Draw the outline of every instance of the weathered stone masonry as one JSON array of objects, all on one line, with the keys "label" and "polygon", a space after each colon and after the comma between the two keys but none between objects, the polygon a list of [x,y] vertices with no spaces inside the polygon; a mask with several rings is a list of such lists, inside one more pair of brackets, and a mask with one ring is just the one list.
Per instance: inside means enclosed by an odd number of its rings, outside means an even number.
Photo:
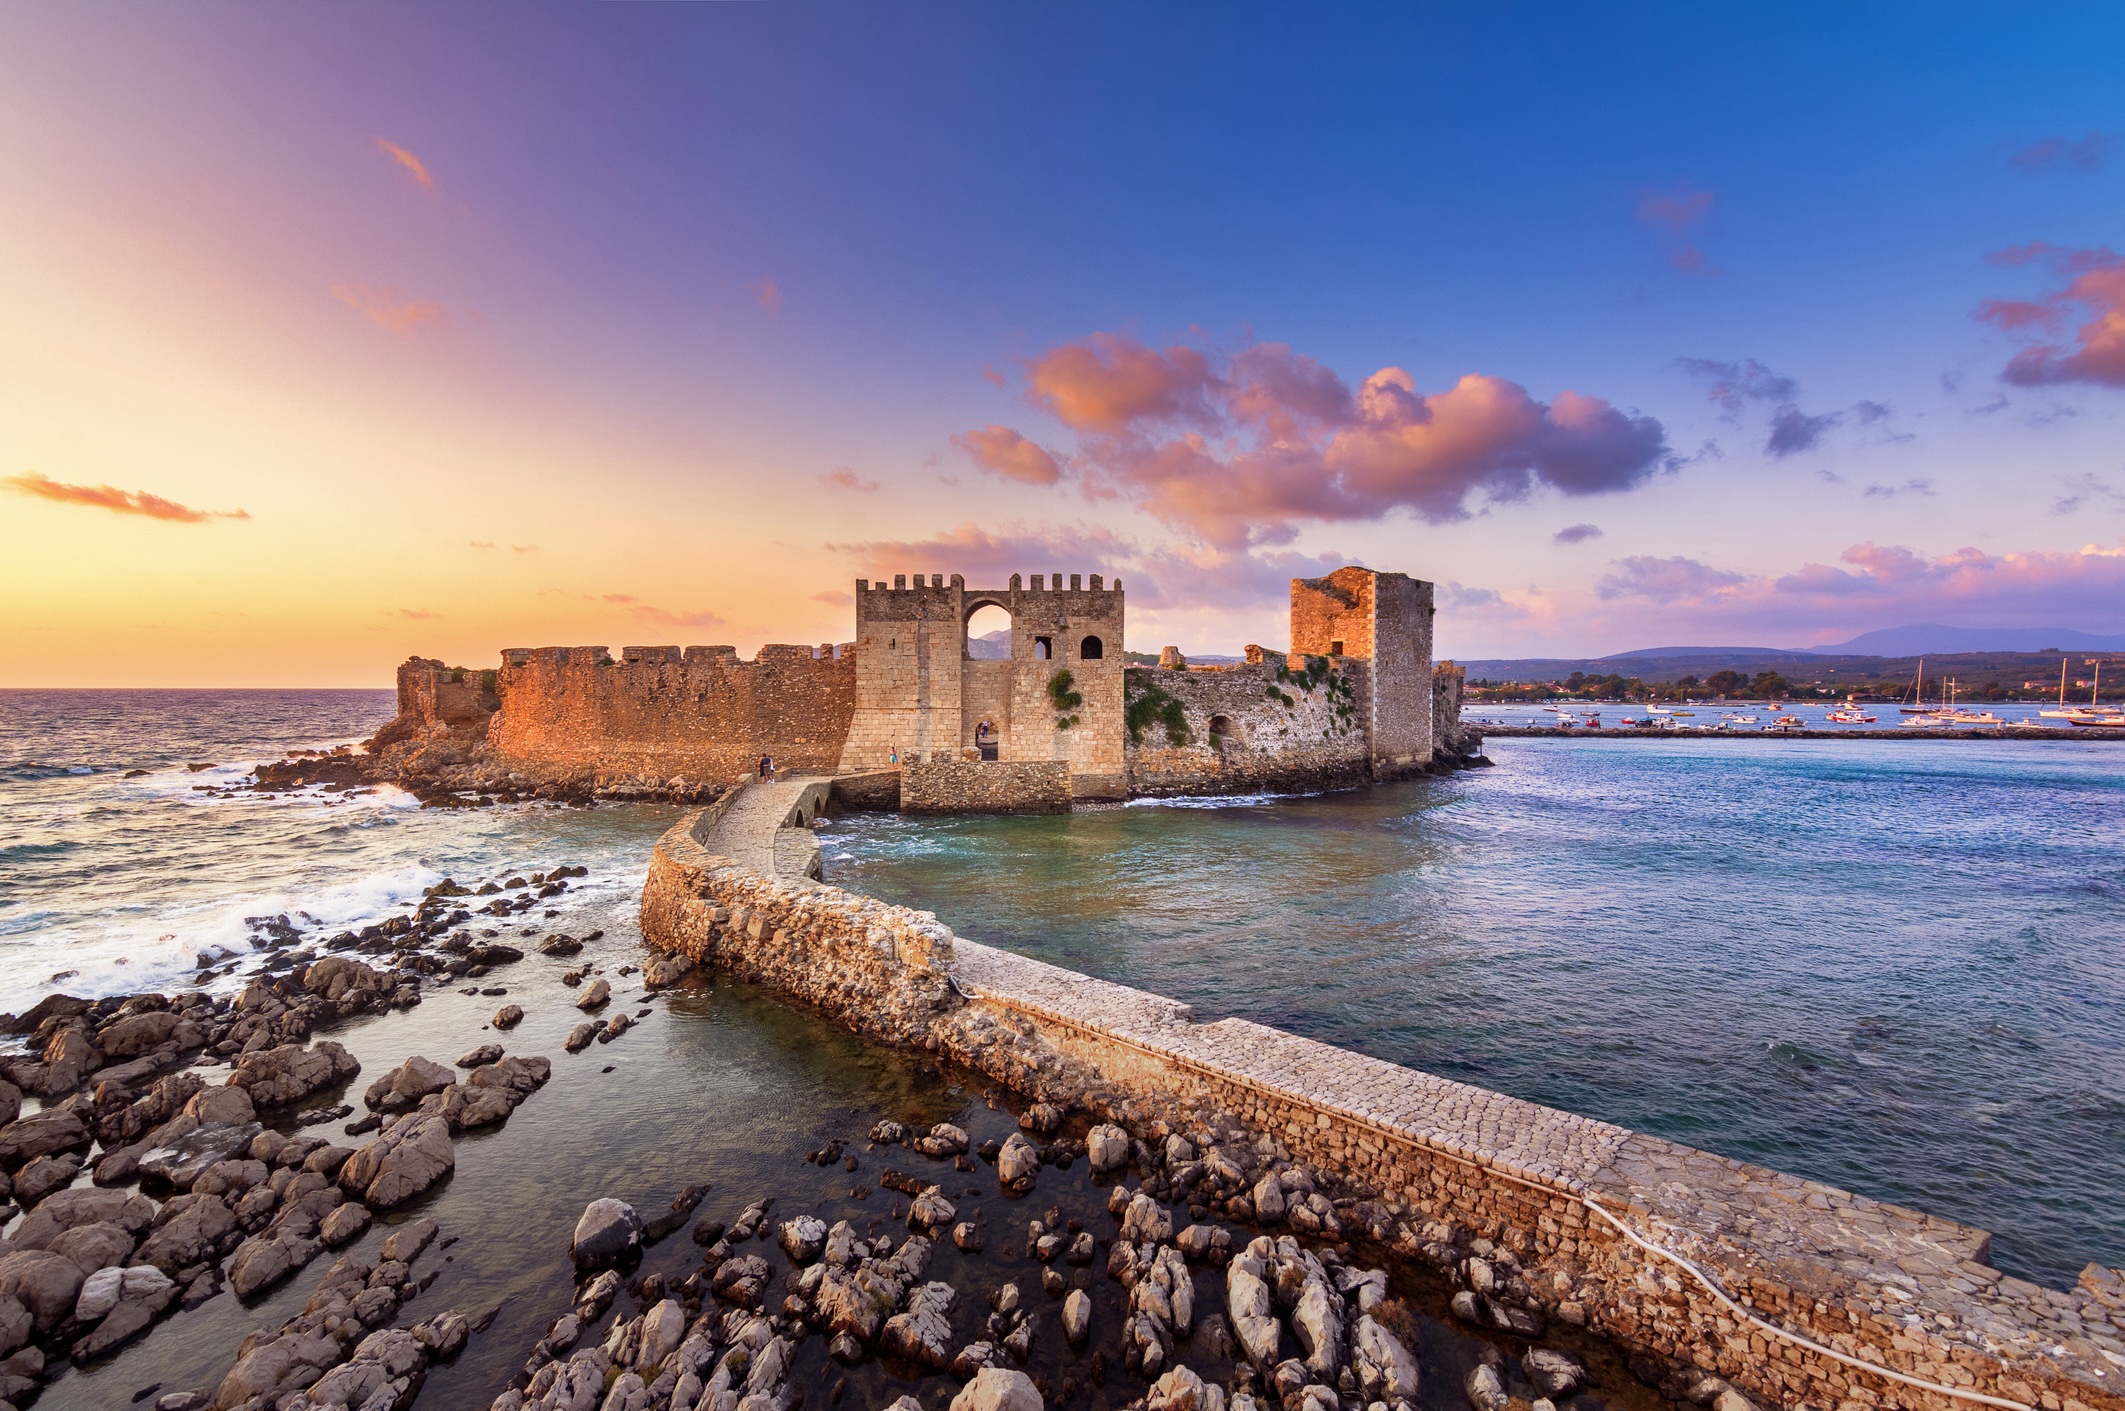
[{"label": "weathered stone masonry", "polygon": [[[1763,1401],[1798,1408],[1905,1407],[1936,1411],[1991,1402],[2061,1411],[2125,1411],[2125,1280],[2093,1265],[2073,1291],[2044,1290],[1985,1266],[1985,1232],[1233,1019],[1199,1024],[1184,1005],[957,938],[936,917],[821,885],[787,869],[755,872],[703,848],[697,814],[659,841],[642,898],[647,941],[771,985],[869,1034],[942,1052],[1022,1092],[1081,1106],[1145,1134],[1161,1120],[1185,1127],[1211,1113],[1230,1114],[1324,1173],[1378,1190],[1404,1219],[1394,1238],[1415,1253],[1418,1223],[1444,1220],[1516,1249],[1536,1292],[1555,1315],[1717,1372]],[[1670,1256],[1646,1252],[1617,1226],[1692,1263],[1762,1320],[1861,1362],[1964,1391],[1969,1400],[1895,1381],[1744,1321]]]},{"label": "weathered stone masonry", "polygon": [[[856,582],[856,641],[834,647],[767,645],[748,663],[729,647],[626,646],[616,660],[605,646],[507,649],[499,671],[470,671],[415,657],[399,669],[400,716],[373,741],[410,778],[455,771],[476,788],[698,799],[766,754],[783,770],[857,772],[952,766],[900,794],[913,807],[1043,812],[1059,805],[1052,774],[1060,767],[1071,803],[1156,794],[1312,789],[1448,768],[1477,752],[1458,727],[1458,678],[1431,667],[1432,586],[1410,577],[1353,567],[1292,583],[1293,656],[1250,647],[1245,664],[1188,669],[1124,667],[1125,594],[1098,575],[1012,575],[1006,588],[969,588],[958,574]],[[968,618],[989,605],[1011,614],[1009,657],[977,660],[969,651]]]}]

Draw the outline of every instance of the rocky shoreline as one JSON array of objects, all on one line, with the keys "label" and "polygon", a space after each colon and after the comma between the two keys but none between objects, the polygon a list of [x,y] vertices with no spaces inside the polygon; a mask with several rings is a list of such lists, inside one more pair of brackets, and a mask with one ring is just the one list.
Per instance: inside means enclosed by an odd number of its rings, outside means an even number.
[{"label": "rocky shoreline", "polygon": [[[800,1151],[809,1182],[774,1182],[686,1228],[706,1188],[685,1185],[671,1205],[592,1217],[577,1233],[579,1286],[495,1404],[728,1411],[831,1405],[955,1404],[964,1385],[971,1406],[1305,1407],[1413,1404],[1417,1366],[1530,1402],[1538,1395],[1513,1318],[1512,1255],[1440,1229],[1453,1269],[1420,1268],[1371,1243],[1359,1204],[1272,1146],[1193,1149],[1184,1139],[1148,1144],[992,1088],[948,1123],[903,1128],[892,1117]],[[434,1371],[453,1365],[499,1307],[481,1300],[414,1315],[457,1239],[420,1213],[425,1193],[449,1183],[460,1142],[495,1129],[548,1080],[551,1062],[502,1052],[524,1011],[495,979],[522,958],[569,966],[542,1001],[547,1016],[578,1007],[567,1049],[615,1042],[638,1020],[611,987],[631,975],[652,995],[706,994],[710,980],[682,956],[615,954],[597,931],[505,945],[485,921],[562,925],[574,867],[442,885],[403,915],[354,931],[308,938],[285,917],[258,918],[254,953],[200,971],[208,990],[85,1001],[55,995],[7,1026],[30,1043],[0,1066],[31,1111],[0,1127],[0,1169],[25,1212],[0,1243],[0,1406],[21,1407],[83,1368],[144,1366],[137,1401],[167,1411],[410,1407]],[[454,1065],[415,1054],[366,1075],[333,1031],[373,1020],[383,1040],[442,988],[456,1004],[496,1004]],[[226,1342],[219,1374],[194,1387],[156,1385],[160,1323],[226,1299],[288,1310]],[[1651,1406],[1615,1356],[1566,1323],[1551,1324],[1557,1357],[1605,1370],[1581,1406]],[[1455,1281],[1484,1266],[1500,1271],[1462,1334],[1444,1332]],[[987,1081],[944,1061],[926,1081],[957,1094]],[[1247,1354],[1273,1327],[1277,1357],[1265,1366]],[[655,1268],[661,1253],[682,1254],[688,1267]]]},{"label": "rocky shoreline", "polygon": [[[0,1031],[26,1036],[28,1051],[0,1059],[0,1212],[13,1221],[0,1248],[0,1406],[24,1406],[67,1365],[95,1365],[147,1335],[161,1319],[228,1293],[249,1300],[290,1279],[322,1253],[352,1244],[379,1217],[415,1200],[455,1169],[455,1139],[502,1123],[551,1076],[551,1062],[483,1043],[447,1066],[415,1054],[373,1081],[360,1098],[368,1114],[344,1125],[345,1142],[308,1130],[350,1117],[352,1104],[331,1101],[361,1070],[344,1046],[313,1032],[422,1003],[422,985],[480,979],[525,955],[475,928],[469,899],[487,895],[486,918],[521,915],[561,895],[583,869],[565,866],[469,888],[446,880],[403,916],[305,944],[287,916],[253,918],[255,968],[240,990],[85,999],[53,993],[22,1016],[0,1016]],[[432,1220],[395,1230],[374,1265],[342,1256],[298,1317],[231,1350],[232,1369],[217,1387],[162,1394],[157,1411],[410,1404],[428,1365],[463,1346],[469,1318],[455,1310],[403,1329],[390,1328],[399,1307],[427,1286],[409,1268],[436,1233]],[[199,981],[225,980],[243,963],[201,953]],[[381,968],[340,952],[357,952],[385,957]]]},{"label": "rocky shoreline", "polygon": [[[805,1156],[855,1179],[843,1198],[783,1216],[778,1196],[753,1197],[730,1223],[706,1215],[692,1226],[698,1253],[658,1261],[655,1247],[685,1227],[702,1193],[692,1187],[651,1217],[610,1196],[586,1206],[570,1243],[580,1280],[573,1305],[554,1316],[491,1411],[782,1411],[823,1403],[983,1411],[1100,1405],[1142,1411],[1402,1411],[1462,1398],[1476,1411],[1602,1406],[1588,1362],[1615,1378],[1617,1359],[1565,1325],[1566,1344],[1541,1340],[1547,1327],[1512,1253],[1480,1238],[1458,1248],[1445,1228],[1429,1280],[1338,1223],[1309,1169],[1274,1154],[1274,1145],[1198,1148],[1176,1133],[1155,1146],[1034,1102],[1014,1114],[991,1087],[970,1130],[951,1121],[912,1131],[892,1119]],[[1751,1404],[1723,1380],[1668,1375],[1676,1401],[1738,1411]],[[1456,1336],[1439,1327],[1439,1288],[1450,1283],[1452,1314],[1486,1336]],[[1449,1376],[1454,1393],[1423,1392],[1424,1363]],[[622,1310],[594,1342],[590,1333],[616,1304]]]}]

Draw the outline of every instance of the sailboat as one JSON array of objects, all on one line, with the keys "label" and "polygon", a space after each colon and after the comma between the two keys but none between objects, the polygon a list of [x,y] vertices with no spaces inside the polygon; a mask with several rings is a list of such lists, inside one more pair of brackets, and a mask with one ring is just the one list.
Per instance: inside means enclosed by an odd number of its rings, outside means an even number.
[{"label": "sailboat", "polygon": [[2099,705],[2101,659],[2091,659],[2088,663],[2096,668],[2091,687],[2091,701],[2089,707],[2066,713],[2067,722],[2075,727],[2125,729],[2125,708]]},{"label": "sailboat", "polygon": [[2067,707],[2066,700],[2068,660],[2062,656],[2059,689],[2059,704],[2057,709],[2044,709],[2039,712],[2041,718],[2063,718],[2068,719],[2077,712]]},{"label": "sailboat", "polygon": [[1929,715],[1935,713],[1938,707],[1926,705],[1923,698],[1923,670],[1924,658],[1919,659],[1912,703],[1899,706],[1899,713],[1907,715]]}]

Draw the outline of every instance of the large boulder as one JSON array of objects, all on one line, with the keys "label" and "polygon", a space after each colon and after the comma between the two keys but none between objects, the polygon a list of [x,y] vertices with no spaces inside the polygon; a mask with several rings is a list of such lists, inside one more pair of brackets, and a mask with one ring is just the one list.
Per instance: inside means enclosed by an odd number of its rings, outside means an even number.
[{"label": "large boulder", "polygon": [[314,994],[346,1009],[349,998],[356,1001],[355,1008],[374,1002],[385,992],[384,975],[369,966],[348,956],[328,956],[313,963],[303,972],[303,985]]},{"label": "large boulder", "polygon": [[137,1262],[151,1264],[168,1274],[214,1259],[235,1243],[240,1233],[234,1213],[220,1197],[203,1195],[181,1195],[167,1202],[158,1217],[159,1223],[136,1253]]},{"label": "large boulder", "polygon": [[1088,1161],[1095,1175],[1102,1175],[1125,1168],[1129,1159],[1130,1147],[1128,1135],[1122,1128],[1109,1124],[1102,1124],[1092,1128],[1087,1135],[1086,1144]]},{"label": "large boulder", "polygon": [[398,1112],[416,1106],[422,1099],[451,1085],[456,1076],[452,1069],[420,1055],[415,1055],[371,1084],[364,1096],[364,1102],[370,1109],[386,1112]]},{"label": "large boulder", "polygon": [[321,1041],[307,1049],[294,1044],[244,1053],[238,1060],[229,1082],[248,1091],[257,1106],[271,1107],[291,1105],[313,1093],[359,1074],[360,1065],[344,1047],[332,1041]]},{"label": "large boulder", "polygon": [[37,1157],[85,1147],[90,1143],[90,1133],[78,1115],[67,1109],[54,1109],[20,1118],[0,1130],[0,1169],[12,1172]]},{"label": "large boulder", "polygon": [[97,1222],[72,1227],[53,1239],[46,1249],[73,1262],[86,1273],[128,1261],[135,1247],[134,1235],[115,1223]]},{"label": "large boulder", "polygon": [[1395,1335],[1369,1315],[1359,1315],[1351,1340],[1353,1370],[1362,1390],[1371,1401],[1406,1401],[1414,1404],[1418,1399],[1419,1371],[1417,1361]]},{"label": "large boulder", "polygon": [[412,1113],[394,1119],[341,1166],[338,1178],[341,1188],[373,1209],[390,1209],[422,1193],[454,1169],[455,1159],[448,1121],[437,1114]]},{"label": "large boulder", "polygon": [[50,1194],[8,1237],[8,1248],[46,1249],[57,1236],[70,1229],[96,1223],[114,1223],[136,1236],[148,1230],[158,1212],[154,1202],[134,1192],[92,1188],[74,1188]]},{"label": "large boulder", "polygon": [[882,1345],[894,1354],[937,1371],[949,1366],[953,1334],[949,1314],[956,1293],[948,1284],[931,1282],[915,1290],[910,1296],[907,1310],[887,1320],[881,1335]]},{"label": "large boulder", "polygon": [[198,1119],[202,1125],[240,1126],[254,1121],[256,1116],[255,1103],[249,1092],[242,1087],[226,1084],[205,1088],[193,1095],[182,1108],[183,1112]]},{"label": "large boulder", "polygon": [[[181,1190],[187,1190],[213,1166],[247,1152],[263,1127],[254,1121],[236,1125],[202,1125],[190,1115],[182,1115],[149,1137],[156,1144],[140,1156],[137,1167],[142,1173],[162,1179]],[[182,1133],[172,1138],[164,1135],[174,1130]]]},{"label": "large boulder", "polygon": [[616,1262],[640,1244],[642,1223],[633,1208],[624,1202],[610,1198],[601,1198],[591,1202],[580,1217],[571,1244],[571,1254],[579,1270],[592,1270]]},{"label": "large boulder", "polygon": [[198,1025],[190,1024],[175,1012],[164,1010],[124,1015],[109,1022],[98,1031],[97,1042],[107,1059],[120,1060],[140,1057],[170,1041],[181,1026],[188,1026],[193,1036],[197,1035]]},{"label": "large boulder", "polygon": [[71,1315],[87,1274],[72,1260],[47,1250],[17,1250],[0,1257],[0,1293],[11,1297],[30,1312],[37,1330],[44,1333]]},{"label": "large boulder", "polygon": [[1013,1131],[1003,1143],[997,1156],[997,1174],[1002,1185],[1013,1190],[1022,1190],[1032,1184],[1039,1171],[1040,1161],[1037,1147],[1021,1132]]},{"label": "large boulder", "polygon": [[1024,1372],[1013,1369],[990,1367],[979,1372],[951,1401],[949,1411],[1044,1411],[1044,1402],[1033,1382]]}]

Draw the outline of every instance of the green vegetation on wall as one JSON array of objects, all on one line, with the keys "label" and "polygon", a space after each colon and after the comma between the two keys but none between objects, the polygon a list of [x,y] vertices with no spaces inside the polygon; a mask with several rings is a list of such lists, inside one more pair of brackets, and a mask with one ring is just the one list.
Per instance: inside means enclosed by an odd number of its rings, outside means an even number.
[{"label": "green vegetation on wall", "polygon": [[1125,708],[1125,718],[1131,744],[1141,746],[1145,731],[1155,724],[1163,726],[1168,742],[1172,747],[1182,747],[1189,743],[1190,733],[1181,701],[1158,687],[1142,681],[1137,672],[1131,670],[1126,678],[1130,691]]},{"label": "green vegetation on wall", "polygon": [[1080,717],[1074,713],[1083,703],[1082,695],[1073,689],[1074,679],[1070,670],[1064,669],[1056,672],[1049,682],[1047,688],[1050,699],[1057,712],[1056,728],[1061,731],[1071,728],[1079,723]]}]

